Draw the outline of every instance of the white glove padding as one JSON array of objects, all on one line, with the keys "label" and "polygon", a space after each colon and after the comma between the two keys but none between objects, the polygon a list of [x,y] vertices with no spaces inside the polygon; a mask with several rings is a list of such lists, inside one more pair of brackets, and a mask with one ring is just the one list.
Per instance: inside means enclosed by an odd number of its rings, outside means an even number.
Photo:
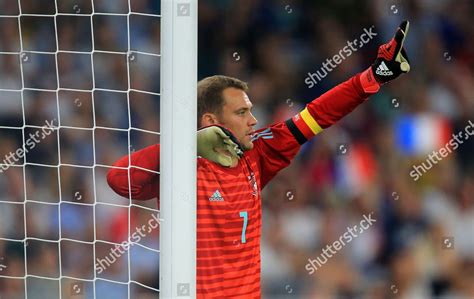
[{"label": "white glove padding", "polygon": [[218,125],[212,125],[198,130],[197,135],[197,154],[202,157],[217,163],[223,166],[228,167],[235,165],[243,154],[243,151],[239,143],[235,137],[230,131],[223,127]]}]

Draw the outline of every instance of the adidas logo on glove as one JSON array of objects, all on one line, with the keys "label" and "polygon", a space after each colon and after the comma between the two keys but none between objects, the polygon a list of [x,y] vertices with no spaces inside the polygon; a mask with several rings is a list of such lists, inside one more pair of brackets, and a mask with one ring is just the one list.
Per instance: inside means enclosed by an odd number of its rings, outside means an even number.
[{"label": "adidas logo on glove", "polygon": [[376,74],[382,76],[392,76],[393,74],[393,72],[389,70],[384,61],[383,63],[383,60],[376,70]]},{"label": "adidas logo on glove", "polygon": [[410,70],[410,63],[403,45],[409,29],[409,21],[403,21],[392,39],[388,43],[381,45],[378,49],[377,57],[373,64],[365,71],[360,76],[361,83],[364,91],[368,93],[374,93],[378,91],[381,85],[390,81],[396,78],[403,73],[408,73]]}]

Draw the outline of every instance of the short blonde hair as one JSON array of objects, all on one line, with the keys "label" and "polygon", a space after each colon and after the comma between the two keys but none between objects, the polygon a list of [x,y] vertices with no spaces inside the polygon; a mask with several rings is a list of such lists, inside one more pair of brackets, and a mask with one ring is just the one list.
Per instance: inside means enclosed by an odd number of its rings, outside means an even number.
[{"label": "short blonde hair", "polygon": [[197,105],[198,117],[198,128],[200,127],[200,123],[202,116],[206,113],[213,113],[217,115],[221,115],[224,103],[224,99],[221,93],[227,88],[236,88],[248,92],[248,87],[247,83],[236,78],[220,75],[216,75],[214,76],[206,77],[198,82],[197,87],[197,95],[198,101]]}]

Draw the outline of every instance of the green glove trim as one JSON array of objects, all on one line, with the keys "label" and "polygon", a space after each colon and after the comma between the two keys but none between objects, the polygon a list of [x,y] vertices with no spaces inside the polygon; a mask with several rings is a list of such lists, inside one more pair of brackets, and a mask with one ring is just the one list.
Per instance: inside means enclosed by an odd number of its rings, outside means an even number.
[{"label": "green glove trim", "polygon": [[230,167],[236,164],[243,155],[243,151],[239,143],[230,130],[218,125],[212,125],[198,130],[197,135],[197,152],[199,156],[212,161],[226,167]]}]

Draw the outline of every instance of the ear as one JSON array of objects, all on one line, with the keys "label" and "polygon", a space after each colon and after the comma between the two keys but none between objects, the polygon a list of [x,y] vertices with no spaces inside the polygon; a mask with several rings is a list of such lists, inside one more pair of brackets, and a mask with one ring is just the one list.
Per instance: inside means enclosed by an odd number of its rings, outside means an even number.
[{"label": "ear", "polygon": [[201,127],[205,127],[208,126],[218,124],[218,120],[216,115],[212,113],[204,113],[201,118]]}]

